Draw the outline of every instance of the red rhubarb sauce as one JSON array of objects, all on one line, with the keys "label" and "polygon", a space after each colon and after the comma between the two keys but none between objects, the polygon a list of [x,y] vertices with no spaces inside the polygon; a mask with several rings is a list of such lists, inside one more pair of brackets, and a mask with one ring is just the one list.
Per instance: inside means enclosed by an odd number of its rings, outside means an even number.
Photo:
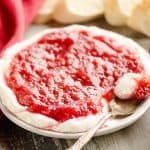
[{"label": "red rhubarb sauce", "polygon": [[134,98],[140,102],[146,99],[150,96],[150,76],[143,76],[142,78],[137,81],[137,87],[133,95]]},{"label": "red rhubarb sauce", "polygon": [[9,72],[5,75],[7,84],[13,91],[19,103],[24,106],[27,106],[28,111],[41,114],[52,118],[60,122],[66,121],[67,120],[101,112],[103,106],[100,101],[101,98],[105,98],[108,102],[114,97],[113,89],[117,80],[124,74],[128,72],[141,73],[145,70],[134,49],[119,43],[118,41],[103,35],[96,36],[88,31],[84,30],[76,30],[68,31],[64,29],[56,29],[56,30],[43,36],[42,38],[33,44],[23,49],[14,56],[9,67]]}]

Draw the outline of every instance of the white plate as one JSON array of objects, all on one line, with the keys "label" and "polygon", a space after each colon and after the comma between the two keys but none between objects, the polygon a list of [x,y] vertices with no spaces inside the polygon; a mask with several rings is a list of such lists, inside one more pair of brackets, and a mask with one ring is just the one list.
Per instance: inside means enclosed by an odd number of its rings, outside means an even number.
[{"label": "white plate", "polygon": [[[124,128],[130,125],[140,118],[148,109],[150,105],[150,98],[148,98],[144,103],[140,104],[136,111],[131,115],[127,117],[125,117],[121,119],[112,119],[109,121],[108,122],[109,125],[111,121],[111,126],[107,126],[103,128],[97,130],[96,134],[93,136],[98,136],[107,134],[112,133],[119,130]],[[17,125],[31,132],[36,133],[40,135],[43,135],[49,137],[53,137],[67,139],[73,139],[78,138],[84,133],[63,133],[47,130],[42,129],[38,128],[36,128],[26,123],[25,123],[16,117],[16,116],[9,112],[9,110],[0,102],[0,106],[3,113],[4,113],[6,117]]]},{"label": "white plate", "polygon": [[[107,121],[109,122],[106,122],[106,126],[104,128],[100,129],[98,129],[95,135],[96,136],[107,134],[117,131],[126,127],[132,124],[133,123],[142,116],[149,107],[150,105],[150,98],[146,100],[146,101],[139,105],[139,106],[135,112],[131,115],[127,117],[120,119],[112,119]],[[25,123],[19,119],[13,114],[3,105],[1,101],[0,102],[0,106],[2,111],[8,118],[9,119],[16,124],[21,127],[29,131],[42,135],[50,137],[64,138],[65,139],[77,138],[83,134],[83,132],[77,133],[62,133],[50,130],[46,130],[38,128],[37,128],[26,123]],[[134,42],[124,37],[114,33],[110,32],[108,32],[108,34],[111,33],[112,36],[115,36],[121,39],[126,42],[130,45],[130,44],[134,46],[138,49],[142,49],[140,50],[144,53],[147,63],[146,67],[148,67],[149,69],[147,70],[150,70],[149,62],[150,62],[150,57],[148,53],[137,44]]]}]

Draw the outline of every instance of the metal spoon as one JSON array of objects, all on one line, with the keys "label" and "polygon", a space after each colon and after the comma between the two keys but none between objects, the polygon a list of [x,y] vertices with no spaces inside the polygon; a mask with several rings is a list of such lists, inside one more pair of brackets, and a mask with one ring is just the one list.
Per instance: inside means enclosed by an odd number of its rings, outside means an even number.
[{"label": "metal spoon", "polygon": [[81,136],[75,143],[76,144],[74,144],[69,148],[66,150],[81,150],[84,145],[90,140],[98,129],[102,127],[107,120],[111,117],[126,116],[132,114],[135,110],[137,106],[137,103],[136,102],[131,100],[126,101],[120,100],[112,100],[110,104],[110,106],[111,112],[109,113],[103,113],[100,117],[96,124]]}]

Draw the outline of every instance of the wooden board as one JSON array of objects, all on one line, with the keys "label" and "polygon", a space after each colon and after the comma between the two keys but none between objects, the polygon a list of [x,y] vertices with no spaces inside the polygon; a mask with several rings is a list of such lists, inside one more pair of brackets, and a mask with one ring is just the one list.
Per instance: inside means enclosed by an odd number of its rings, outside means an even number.
[{"label": "wooden board", "polygon": [[[150,111],[149,109],[144,115],[144,116],[131,126],[127,128],[112,134],[94,138],[85,146],[84,150],[150,150],[150,119],[149,115]],[[45,137],[31,133],[19,127],[18,127],[12,123],[6,118],[3,116],[0,120],[0,150],[65,150],[68,146],[72,145],[75,140],[65,140]],[[115,27],[109,26],[103,19],[100,21],[95,21],[86,23],[86,25],[94,25],[110,30],[114,31],[127,36],[128,37],[130,37],[135,40],[150,52],[150,38],[147,37],[130,29],[126,27]],[[35,33],[46,28],[47,28],[47,26],[51,27],[55,27],[62,26],[54,22],[53,22],[46,26],[38,26],[32,25],[27,31],[25,35],[25,39],[26,38],[34,33]]]}]

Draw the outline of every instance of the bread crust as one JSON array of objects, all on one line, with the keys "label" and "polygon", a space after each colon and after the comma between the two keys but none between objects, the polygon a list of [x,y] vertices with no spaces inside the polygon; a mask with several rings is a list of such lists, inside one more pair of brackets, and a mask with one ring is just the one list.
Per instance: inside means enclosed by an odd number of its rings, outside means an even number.
[{"label": "bread crust", "polygon": [[45,0],[44,4],[43,5],[39,11],[36,17],[33,22],[39,24],[43,24],[48,22],[52,19],[52,15],[58,2],[58,0]]},{"label": "bread crust", "polygon": [[105,0],[104,3],[104,14],[106,19],[109,24],[118,26],[125,25],[127,20],[131,15],[134,8],[137,4],[141,3],[142,0]]},{"label": "bread crust", "polygon": [[112,25],[117,25],[121,26],[119,25],[124,25],[125,23],[126,17],[123,15],[122,14],[120,8],[118,7],[117,0],[105,0],[104,5],[104,15],[107,22]]},{"label": "bread crust", "polygon": [[150,37],[150,0],[143,0],[143,2],[141,4],[137,5],[133,11],[132,16],[128,19],[127,24],[127,25],[133,29],[134,29],[141,32]]},{"label": "bread crust", "polygon": [[60,0],[54,12],[53,16],[54,20],[55,20],[61,23],[66,24],[81,22],[88,21],[95,18],[100,17],[102,15],[103,15],[104,8],[103,7],[103,0],[81,0],[83,1],[75,0]]}]

